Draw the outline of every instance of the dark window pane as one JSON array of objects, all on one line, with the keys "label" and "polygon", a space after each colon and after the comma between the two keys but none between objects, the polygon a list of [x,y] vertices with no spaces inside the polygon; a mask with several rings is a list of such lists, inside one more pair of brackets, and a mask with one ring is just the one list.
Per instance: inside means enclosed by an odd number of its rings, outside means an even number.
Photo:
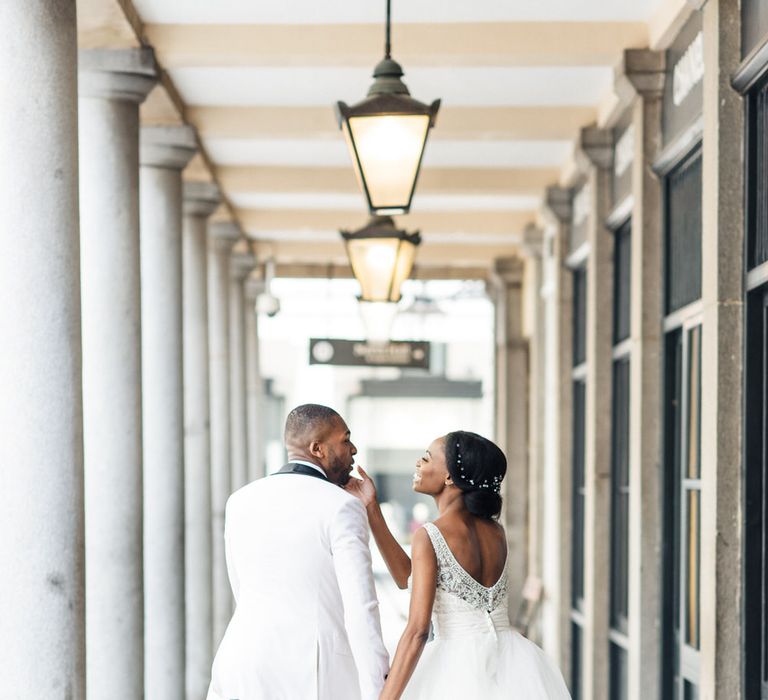
[{"label": "dark window pane", "polygon": [[666,254],[666,300],[667,312],[672,312],[700,298],[701,292],[701,275],[702,185],[701,156],[698,152],[687,159],[668,176],[666,184],[667,198]]},{"label": "dark window pane", "polygon": [[664,527],[663,550],[664,591],[662,612],[663,616],[662,655],[664,692],[662,696],[666,699],[679,699],[679,683],[680,597],[680,485],[682,442],[682,378],[683,374],[682,333],[679,329],[667,334],[665,341],[664,402]]},{"label": "dark window pane", "polygon": [[612,628],[627,633],[628,601],[629,498],[629,417],[630,365],[628,357],[614,362],[613,381],[613,438],[612,461],[612,503],[611,592],[610,607]]},{"label": "dark window pane", "polygon": [[573,271],[573,363],[575,367],[586,361],[586,319],[587,273],[585,268],[581,268]]},{"label": "dark window pane", "polygon": [[574,381],[573,386],[573,464],[572,479],[573,499],[572,506],[573,510],[572,553],[572,603],[575,608],[581,609],[584,595],[584,504],[585,431],[585,384],[581,381]]},{"label": "dark window pane", "polygon": [[631,273],[631,225],[629,221],[615,233],[614,264],[614,343],[617,343],[629,337],[630,333]]},{"label": "dark window pane", "polygon": [[687,408],[687,440],[686,477],[690,479],[698,479],[700,475],[701,458],[700,453],[701,407],[701,326],[697,326],[688,331],[688,385]]},{"label": "dark window pane", "polygon": [[684,683],[684,689],[683,696],[684,700],[698,700],[699,695],[697,686],[690,682],[686,680]]},{"label": "dark window pane", "polygon": [[746,184],[748,188],[747,225],[748,249],[748,264],[750,269],[768,260],[768,81],[766,81],[749,96],[748,143],[747,153],[748,169]]},{"label": "dark window pane", "polygon": [[744,572],[744,610],[745,698],[768,699],[768,284],[750,291],[747,300],[747,317],[745,395],[745,450],[744,469],[745,473]]},{"label": "dark window pane", "polygon": [[571,686],[570,688],[572,700],[580,700],[582,696],[581,689],[582,646],[582,635],[580,626],[572,622],[571,629],[572,638],[571,642],[572,646],[571,655]]},{"label": "dark window pane", "polygon": [[610,643],[610,679],[609,696],[610,700],[625,700],[628,696],[628,662],[626,650],[616,644]]}]

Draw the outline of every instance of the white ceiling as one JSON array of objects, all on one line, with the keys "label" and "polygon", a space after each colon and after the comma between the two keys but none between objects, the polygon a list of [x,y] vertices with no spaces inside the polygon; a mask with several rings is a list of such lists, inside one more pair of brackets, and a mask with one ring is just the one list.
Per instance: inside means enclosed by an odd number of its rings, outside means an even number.
[{"label": "white ceiling", "polygon": [[[376,23],[385,21],[385,2],[381,0],[286,0],[277,3],[260,0],[134,0],[134,4],[143,20],[149,23],[202,24],[313,24]],[[392,22],[438,23],[563,20],[567,21],[648,20],[663,0],[473,0],[393,0],[392,5]]]},{"label": "white ceiling", "polygon": [[[440,97],[444,106],[548,106],[591,105],[597,103],[611,86],[612,72],[611,67],[499,67],[441,68],[404,66],[406,73],[404,80],[413,97],[427,104]],[[352,104],[364,98],[372,81],[371,73],[358,67],[300,67],[208,67],[171,69],[170,75],[185,102],[191,105],[259,106],[329,106],[329,118],[333,116],[332,107],[338,99]]]},{"label": "white ceiling", "polygon": [[[613,71],[623,48],[647,45],[651,30],[677,0],[393,0],[393,56],[398,60],[398,37],[403,36],[405,81],[414,97],[426,103],[440,97],[442,106],[429,141],[411,215],[398,220],[404,228],[421,228],[425,241],[419,251],[420,264],[453,265],[489,263],[495,255],[513,253],[525,226],[534,220],[546,186],[555,183],[571,158],[579,128],[590,124],[613,89]],[[365,96],[383,47],[385,0],[133,0],[133,5],[194,126],[198,128],[214,174],[221,183],[236,218],[268,253],[319,265],[344,254],[336,229],[364,223],[367,214],[354,180],[349,155],[335,121],[333,106],[338,99],[354,104]]]},{"label": "white ceiling", "polygon": [[[305,166],[330,167],[351,165],[348,150],[339,132],[337,139],[233,139],[213,138],[203,139],[207,149],[214,162],[226,166],[241,165],[274,166]],[[424,167],[478,167],[491,168],[559,166],[567,157],[571,144],[567,141],[453,141],[435,139],[429,142],[424,157]]]}]

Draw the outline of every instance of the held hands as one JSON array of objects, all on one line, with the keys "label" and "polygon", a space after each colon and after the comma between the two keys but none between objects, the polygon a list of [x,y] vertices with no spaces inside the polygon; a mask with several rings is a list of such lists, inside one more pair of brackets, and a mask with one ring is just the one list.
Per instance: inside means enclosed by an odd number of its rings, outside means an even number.
[{"label": "held hands", "polygon": [[351,478],[344,487],[346,491],[358,498],[363,504],[367,508],[376,503],[376,488],[374,483],[370,477],[361,466],[358,465],[357,468],[361,478]]}]

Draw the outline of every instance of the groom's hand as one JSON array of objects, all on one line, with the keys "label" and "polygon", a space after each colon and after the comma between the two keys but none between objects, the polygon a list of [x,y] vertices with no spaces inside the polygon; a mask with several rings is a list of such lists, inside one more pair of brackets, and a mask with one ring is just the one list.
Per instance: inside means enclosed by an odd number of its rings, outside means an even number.
[{"label": "groom's hand", "polygon": [[363,468],[358,465],[356,465],[361,478],[351,478],[344,487],[349,493],[360,499],[363,504],[366,508],[376,503],[376,496],[377,496],[375,484]]}]

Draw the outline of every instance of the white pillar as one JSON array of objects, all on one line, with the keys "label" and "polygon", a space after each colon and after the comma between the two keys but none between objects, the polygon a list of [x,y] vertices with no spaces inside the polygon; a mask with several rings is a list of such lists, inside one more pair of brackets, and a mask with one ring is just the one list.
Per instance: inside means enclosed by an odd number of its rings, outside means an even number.
[{"label": "white pillar", "polygon": [[189,127],[142,127],[140,138],[140,188],[142,339],[142,382],[144,506],[145,676],[145,696],[147,700],[183,700],[185,695],[184,526],[182,347],[182,195],[181,171],[195,153],[195,132]]},{"label": "white pillar", "polygon": [[509,576],[508,583],[511,615],[516,613],[520,603],[523,586],[527,573],[527,511],[528,467],[527,458],[528,368],[528,345],[523,333],[523,308],[522,289],[524,265],[522,258],[512,257],[495,260],[494,274],[497,285],[496,308],[496,394],[497,416],[496,439],[507,456],[507,471],[503,486],[503,519],[509,548],[508,569]]},{"label": "white pillar", "polygon": [[187,700],[203,700],[207,693],[213,654],[212,597],[210,432],[207,265],[207,220],[221,201],[216,185],[202,182],[185,182],[183,189],[184,210],[183,227],[183,341],[185,502],[186,652],[186,674]]},{"label": "white pillar", "polygon": [[0,172],[2,211],[0,270],[0,544],[0,696],[11,698],[34,697],[83,699],[85,691],[84,564],[81,370],[77,155],[77,44],[74,0],[6,0],[0,4]]},{"label": "white pillar", "polygon": [[246,393],[245,302],[244,282],[256,262],[249,248],[233,250],[230,266],[229,306],[230,396],[230,441],[232,492],[248,483],[247,422]]},{"label": "white pillar", "polygon": [[744,615],[760,614],[744,607],[741,583],[744,579],[744,536],[745,530],[743,465],[744,341],[744,102],[731,85],[731,78],[741,63],[741,3],[711,0],[703,8],[703,39],[704,47],[702,169],[703,194],[702,229],[702,327],[701,484],[700,697],[704,700],[742,700],[745,696],[743,680],[744,656]]},{"label": "white pillar", "polygon": [[85,451],[87,646],[87,684],[89,697],[134,700],[143,696],[142,468],[139,231],[139,105],[154,84],[154,59],[149,49],[89,50],[80,53],[79,91],[81,256],[82,272],[84,445]]},{"label": "white pillar", "polygon": [[264,289],[262,281],[251,277],[246,280],[245,287],[246,308],[245,313],[246,369],[246,385],[248,476],[249,482],[262,477],[265,473],[265,461],[263,433],[263,380],[260,368],[260,346],[258,328],[258,314],[255,307],[257,295]]},{"label": "white pillar", "polygon": [[660,688],[660,657],[658,650],[663,611],[661,606],[663,582],[660,553],[662,546],[662,500],[663,478],[659,463],[662,450],[663,422],[660,409],[663,394],[662,375],[663,339],[661,321],[663,314],[663,243],[662,186],[651,167],[662,146],[662,95],[667,74],[664,53],[629,49],[625,54],[618,80],[627,79],[637,93],[632,109],[632,122],[635,135],[635,148],[632,165],[631,274],[631,313],[629,465],[629,618],[628,697],[632,700],[648,698],[648,688]]},{"label": "white pillar", "polygon": [[232,246],[241,236],[237,226],[230,222],[218,222],[209,226],[208,266],[210,403],[211,465],[212,543],[213,599],[213,642],[215,648],[222,638],[232,612],[232,598],[227,572],[224,548],[224,509],[231,490],[229,372],[229,310],[230,254]]},{"label": "white pillar", "polygon": [[542,576],[543,583],[542,620],[542,643],[545,650],[556,660],[566,679],[570,679],[571,625],[571,579],[570,552],[572,536],[572,428],[572,291],[571,274],[565,266],[569,243],[572,208],[570,190],[558,187],[549,187],[542,212],[546,221],[543,268],[544,286],[542,292],[545,305],[545,385],[544,412],[547,429],[547,438],[544,444],[544,486],[547,496],[544,502]]},{"label": "white pillar", "polygon": [[[531,224],[524,231],[522,248],[525,255],[524,305],[525,333],[529,340],[528,461],[528,556],[527,565],[528,575],[541,581],[542,573],[544,501],[547,494],[544,483],[544,464],[543,453],[545,443],[550,437],[544,414],[545,380],[544,344],[546,307],[541,293],[543,272],[542,249],[544,231]],[[535,615],[527,636],[540,643],[541,639],[540,616]]]},{"label": "white pillar", "polygon": [[588,243],[586,309],[586,354],[587,360],[584,437],[585,442],[584,575],[584,614],[582,664],[582,681],[584,696],[596,700],[607,700],[609,667],[609,611],[611,524],[611,481],[612,415],[611,406],[612,384],[613,294],[613,235],[605,225],[610,209],[612,180],[613,138],[611,130],[589,127],[581,130],[578,148],[586,158],[582,168],[586,175],[590,199],[586,238]]}]

